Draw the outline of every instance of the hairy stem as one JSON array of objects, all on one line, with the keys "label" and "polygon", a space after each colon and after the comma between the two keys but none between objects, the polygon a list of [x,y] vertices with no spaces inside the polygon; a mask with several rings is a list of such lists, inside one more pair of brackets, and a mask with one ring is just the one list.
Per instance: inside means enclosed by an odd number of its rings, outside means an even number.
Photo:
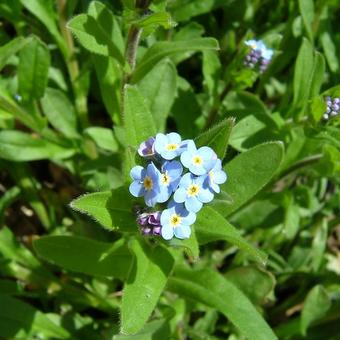
[{"label": "hairy stem", "polygon": [[79,85],[78,80],[80,74],[79,70],[79,66],[76,57],[74,42],[72,35],[66,26],[67,21],[66,14],[66,0],[57,0],[57,4],[59,16],[59,26],[67,47],[66,64],[70,78],[73,92],[75,99],[75,104],[79,117],[80,123],[83,128],[88,125],[87,108],[87,101],[86,97],[82,93]]}]

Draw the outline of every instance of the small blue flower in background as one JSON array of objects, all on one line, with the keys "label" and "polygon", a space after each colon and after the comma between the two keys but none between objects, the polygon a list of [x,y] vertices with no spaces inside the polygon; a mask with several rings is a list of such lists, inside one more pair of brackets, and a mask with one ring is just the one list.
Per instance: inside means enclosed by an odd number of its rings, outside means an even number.
[{"label": "small blue flower in background", "polygon": [[130,176],[134,181],[130,185],[129,190],[132,195],[136,197],[144,196],[144,199],[147,206],[152,207],[157,203],[157,197],[160,191],[159,184],[160,173],[153,163],[149,163],[146,169],[140,166],[136,166],[131,169]]},{"label": "small blue flower in background", "polygon": [[207,147],[202,147],[197,150],[194,141],[189,141],[187,145],[187,150],[182,153],[180,158],[183,165],[188,168],[190,172],[196,175],[202,175],[207,174],[208,170],[212,168],[216,162],[217,158],[216,154],[211,148]]},{"label": "small blue flower in background", "polygon": [[337,97],[333,98],[329,96],[327,96],[326,98],[325,96],[326,107],[326,111],[323,116],[323,120],[327,120],[336,116],[340,114],[340,98]]},{"label": "small blue flower in background", "polygon": [[210,170],[206,176],[204,184],[207,186],[216,193],[220,193],[220,190],[219,185],[225,183],[227,179],[227,175],[226,174],[222,169],[222,164],[220,159],[219,158],[216,162],[215,166]]},{"label": "small blue flower in background", "polygon": [[180,239],[185,239],[190,237],[191,231],[190,226],[195,222],[196,218],[196,214],[190,212],[184,208],[183,204],[178,204],[171,202],[168,208],[163,211],[161,215],[161,223],[162,227],[161,232],[162,237],[166,240],[170,240],[174,236]]},{"label": "small blue flower in background", "polygon": [[272,58],[274,51],[266,46],[263,41],[251,39],[246,41],[245,40],[245,44],[251,48],[250,52],[246,55],[244,63],[247,66],[251,68],[256,68],[254,67],[258,66],[261,72],[264,72],[268,66]]},{"label": "small blue flower in background", "polygon": [[159,132],[156,136],[154,147],[156,152],[163,158],[166,160],[171,160],[175,158],[181,154],[184,150],[185,146],[185,143],[182,143],[180,135],[176,133],[173,132],[165,135],[160,133]]},{"label": "small blue flower in background", "polygon": [[151,157],[155,155],[154,145],[155,139],[154,137],[150,137],[148,140],[140,144],[140,145],[138,149],[138,154],[142,157]]},{"label": "small blue flower in background", "polygon": [[207,186],[204,186],[205,176],[196,177],[189,173],[186,173],[179,182],[179,186],[174,195],[174,201],[177,203],[184,203],[187,210],[195,213],[199,211],[202,207],[203,203],[207,203],[211,201],[214,197],[213,193],[209,189]]},{"label": "small blue flower in background", "polygon": [[169,199],[171,195],[176,189],[181,178],[182,172],[183,172],[183,168],[180,162],[176,161],[165,161],[161,168],[161,174],[159,183],[160,191],[158,198],[158,202],[161,203],[165,202]]}]

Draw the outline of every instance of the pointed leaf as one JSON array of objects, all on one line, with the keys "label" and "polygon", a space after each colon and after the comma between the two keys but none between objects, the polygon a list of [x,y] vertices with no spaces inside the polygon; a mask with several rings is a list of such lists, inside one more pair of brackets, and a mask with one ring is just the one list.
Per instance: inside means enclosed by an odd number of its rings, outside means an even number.
[{"label": "pointed leaf", "polygon": [[232,129],[234,125],[234,119],[228,118],[217,124],[207,131],[198,136],[195,140],[196,144],[201,147],[202,146],[208,146],[212,148],[216,153],[218,157],[222,160],[225,156],[228,144],[229,139]]},{"label": "pointed leaf", "polygon": [[129,269],[132,263],[132,257],[128,249],[124,244],[124,240],[122,239],[114,243],[104,243],[81,237],[73,236],[45,236],[34,241],[34,249],[40,257],[56,265],[68,270],[95,276],[110,276],[121,279],[126,279]]},{"label": "pointed leaf", "polygon": [[218,240],[225,240],[238,247],[248,253],[261,263],[265,263],[267,258],[266,254],[257,249],[241,236],[238,230],[231,225],[225,218],[216,211],[208,206],[204,206],[197,216],[197,219],[194,225],[195,227],[197,239],[199,244],[203,244],[211,242]]},{"label": "pointed leaf", "polygon": [[227,164],[224,168],[228,176],[227,182],[221,186],[221,190],[231,197],[232,203],[230,204],[226,204],[217,200],[212,202],[212,207],[224,216],[228,216],[239,208],[249,200],[263,188],[271,179],[279,167],[281,163],[283,155],[283,144],[280,142],[271,142],[269,143],[261,144],[239,155]]},{"label": "pointed leaf", "polygon": [[115,230],[125,232],[138,232],[137,226],[133,212],[133,204],[130,193],[126,187],[122,187],[110,191],[93,193],[81,196],[71,202],[70,206],[74,209],[90,216],[104,227],[111,230]]},{"label": "pointed leaf", "polygon": [[142,328],[154,309],[165,286],[169,275],[174,264],[174,260],[170,253],[165,248],[158,246],[153,248],[136,240],[132,240],[130,244],[130,248],[135,257],[133,266],[124,287],[123,294],[121,316],[121,332],[124,334],[133,334],[137,332]]},{"label": "pointed leaf", "polygon": [[210,269],[197,271],[181,267],[175,271],[175,276],[170,278],[168,286],[169,290],[193,301],[202,303],[208,306],[216,309],[227,317],[243,334],[247,338],[253,340],[272,340],[277,338],[269,326],[249,300],[235,285],[218,273]]},{"label": "pointed leaf", "polygon": [[138,147],[140,143],[146,140],[151,136],[155,136],[157,132],[154,120],[147,106],[146,102],[144,98],[140,93],[136,86],[126,85],[124,91],[124,121],[127,144],[127,146]]}]

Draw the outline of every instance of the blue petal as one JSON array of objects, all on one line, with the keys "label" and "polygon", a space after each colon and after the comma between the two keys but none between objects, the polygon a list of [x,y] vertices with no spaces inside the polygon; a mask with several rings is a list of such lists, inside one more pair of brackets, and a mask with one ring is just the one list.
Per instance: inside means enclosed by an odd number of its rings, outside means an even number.
[{"label": "blue petal", "polygon": [[169,144],[173,143],[176,144],[180,144],[181,142],[181,138],[179,134],[174,132],[170,132],[172,133],[167,134],[168,142]]},{"label": "blue petal", "polygon": [[164,172],[167,171],[171,179],[176,179],[181,176],[182,172],[183,172],[183,168],[180,162],[176,161],[172,161],[170,162],[165,162],[163,166]]},{"label": "blue petal", "polygon": [[181,155],[180,159],[182,164],[187,168],[189,168],[192,162],[192,153],[188,151],[184,151]]},{"label": "blue petal", "polygon": [[162,226],[163,226],[169,223],[169,218],[170,220],[171,213],[170,209],[165,209],[161,214],[160,222]]},{"label": "blue petal", "polygon": [[218,184],[212,182],[210,185],[210,188],[217,193],[220,193],[220,186],[219,188]]},{"label": "blue petal", "polygon": [[194,177],[189,173],[188,173],[184,175],[183,176],[180,181],[179,186],[180,187],[186,188],[189,187],[190,184],[192,184]]},{"label": "blue petal", "polygon": [[164,150],[167,143],[167,138],[164,134],[158,133],[156,136],[154,146],[156,152],[160,154],[161,154],[163,150]]},{"label": "blue petal", "polygon": [[169,198],[171,196],[172,192],[171,188],[167,186],[161,186],[160,190],[157,196],[157,201],[158,203],[162,203],[166,202]]},{"label": "blue petal", "polygon": [[163,225],[161,229],[161,233],[162,237],[166,240],[168,240],[172,239],[174,235],[174,231],[172,227],[168,224],[164,225]]},{"label": "blue petal", "polygon": [[180,181],[181,178],[179,176],[178,178],[170,183],[170,187],[173,192],[175,192],[178,187],[178,185]]},{"label": "blue petal", "polygon": [[190,171],[194,174],[198,176],[199,176],[203,175],[207,173],[207,171],[202,165],[198,166],[191,164],[189,168]]},{"label": "blue petal", "polygon": [[136,166],[131,169],[130,174],[131,178],[135,180],[142,180],[140,179],[146,175],[144,173],[143,175],[143,170],[146,170],[141,166]]},{"label": "blue petal", "polygon": [[187,149],[192,155],[197,152],[197,149],[195,144],[193,140],[188,140],[186,146]]},{"label": "blue petal", "polygon": [[182,216],[182,223],[183,225],[187,225],[189,226],[195,223],[196,219],[196,214],[192,212],[188,212],[188,213],[183,216],[184,215],[180,215]]},{"label": "blue petal", "polygon": [[227,176],[225,172],[220,170],[221,171],[217,171],[213,173],[213,181],[218,184],[222,184],[227,181]]},{"label": "blue petal", "polygon": [[202,208],[203,204],[195,197],[189,197],[185,202],[185,206],[187,210],[195,213],[199,211]]},{"label": "blue petal", "polygon": [[181,225],[177,227],[175,227],[173,233],[174,231],[175,236],[180,239],[186,239],[190,237],[191,233],[191,228],[189,226],[185,225]]},{"label": "blue petal", "polygon": [[132,195],[136,197],[140,197],[144,195],[145,191],[145,190],[142,184],[138,181],[135,181],[131,183],[129,187],[129,190]]},{"label": "blue petal", "polygon": [[214,197],[213,193],[208,189],[204,189],[202,187],[198,194],[198,200],[203,203],[207,203],[212,201]]},{"label": "blue petal", "polygon": [[213,159],[214,153],[214,151],[209,147],[203,146],[205,147],[201,147],[198,151],[198,153],[205,161]]},{"label": "blue petal", "polygon": [[187,196],[186,190],[185,189],[180,187],[181,188],[178,188],[175,192],[174,197],[174,201],[177,203],[181,203],[185,201]]},{"label": "blue petal", "polygon": [[157,202],[157,197],[158,195],[152,190],[148,191],[146,191],[144,198],[144,200],[147,206],[152,207],[154,207]]},{"label": "blue petal", "polygon": [[164,159],[169,160],[171,160],[177,157],[178,156],[178,152],[177,154],[176,150],[163,150],[161,153],[161,155]]}]

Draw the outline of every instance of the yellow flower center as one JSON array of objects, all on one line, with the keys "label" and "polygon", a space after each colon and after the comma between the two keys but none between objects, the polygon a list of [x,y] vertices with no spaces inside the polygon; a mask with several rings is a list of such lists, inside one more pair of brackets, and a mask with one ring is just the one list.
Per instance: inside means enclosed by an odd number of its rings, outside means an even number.
[{"label": "yellow flower center", "polygon": [[197,166],[201,165],[203,162],[202,156],[201,158],[199,155],[195,155],[192,159],[193,164]]},{"label": "yellow flower center", "polygon": [[164,173],[160,176],[162,176],[161,179],[161,183],[164,185],[168,186],[170,183],[170,176],[166,173]]},{"label": "yellow flower center", "polygon": [[181,223],[181,218],[182,220],[181,216],[177,215],[178,214],[174,214],[170,217],[170,221],[171,225],[175,228],[176,227]]},{"label": "yellow flower center", "polygon": [[152,190],[153,186],[153,182],[151,178],[152,177],[146,176],[144,179],[143,184],[145,189],[149,191],[150,190]]},{"label": "yellow flower center", "polygon": [[169,143],[171,144],[167,144],[166,149],[169,151],[173,151],[177,149],[178,148],[178,144],[174,143]]},{"label": "yellow flower center", "polygon": [[189,197],[193,197],[197,195],[198,195],[200,189],[198,185],[196,184],[192,184],[188,187],[187,192],[187,193]]}]

